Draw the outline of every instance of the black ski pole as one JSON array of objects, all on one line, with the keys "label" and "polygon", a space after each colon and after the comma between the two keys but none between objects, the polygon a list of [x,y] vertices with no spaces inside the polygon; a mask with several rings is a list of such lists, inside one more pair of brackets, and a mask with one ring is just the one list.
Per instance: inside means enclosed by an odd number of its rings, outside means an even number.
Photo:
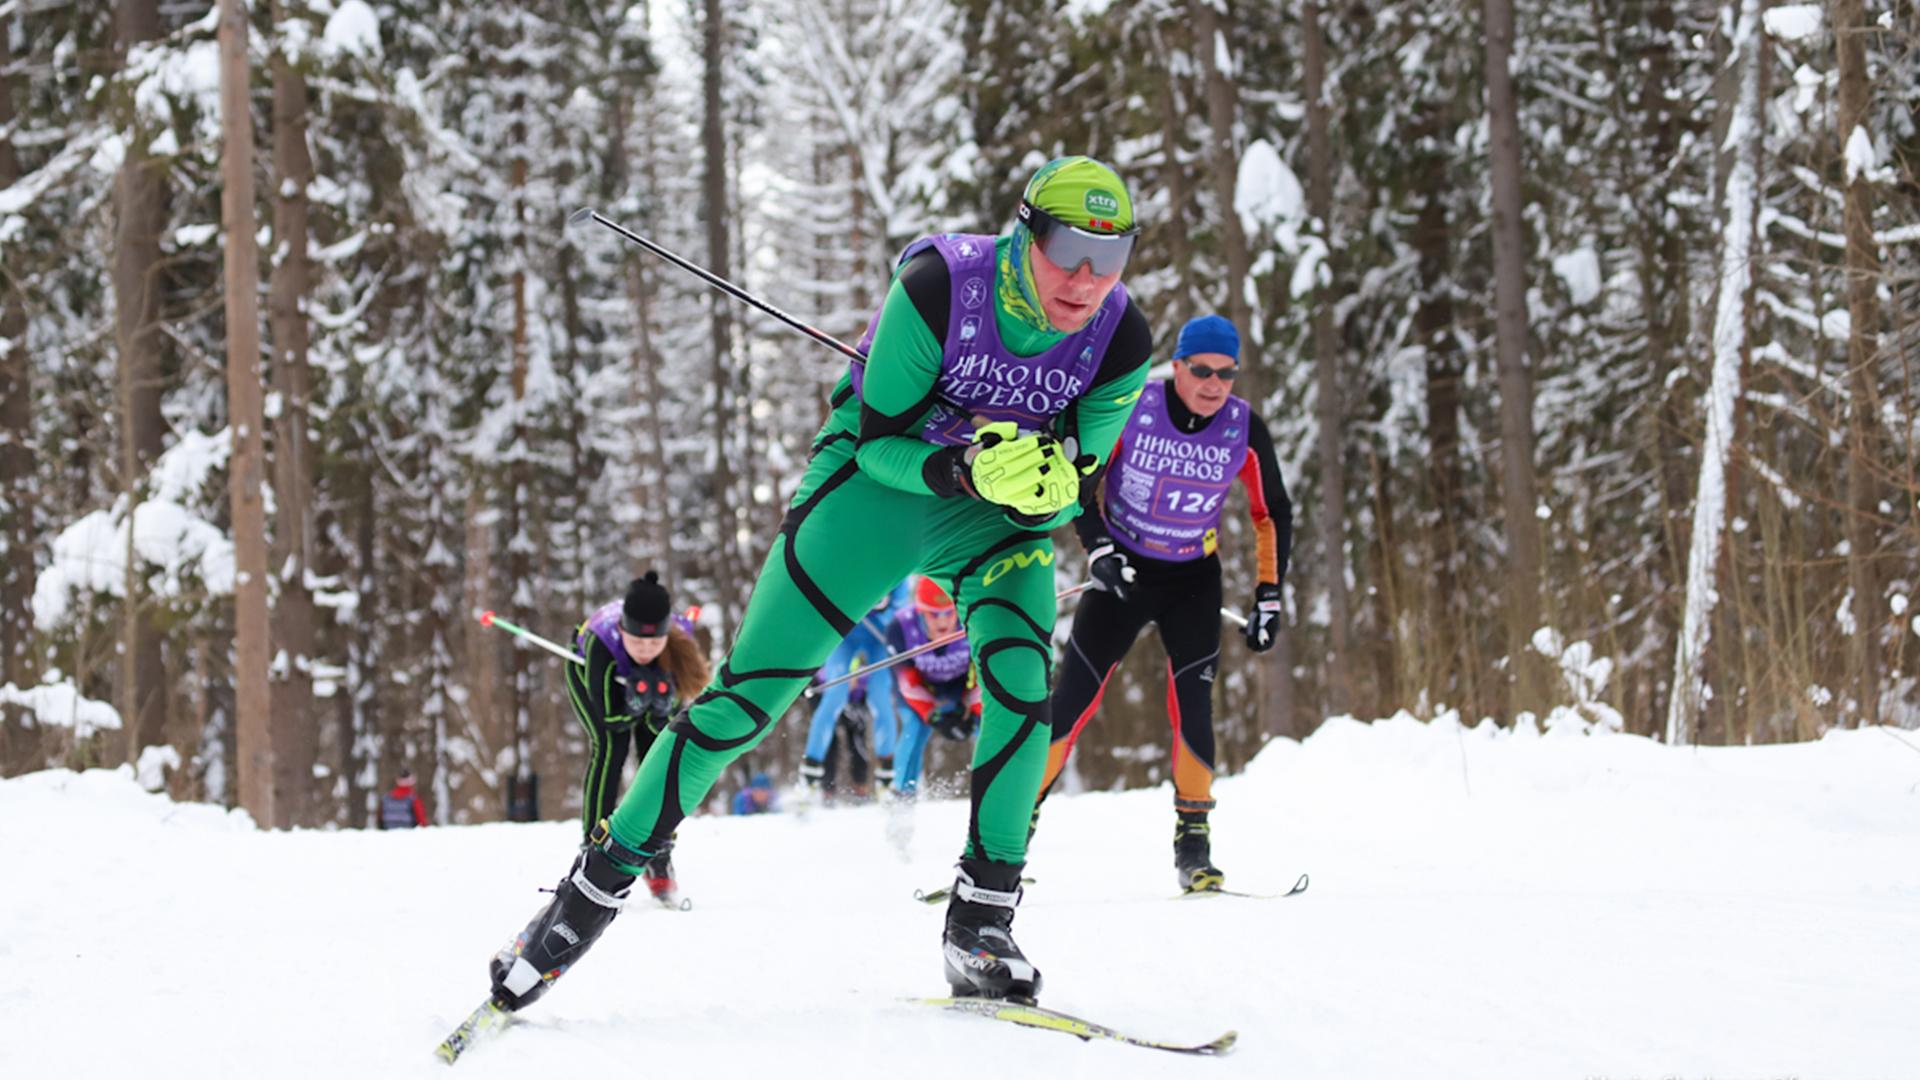
[{"label": "black ski pole", "polygon": [[865,362],[865,355],[839,339],[807,324],[723,278],[611,220],[592,208],[582,208],[569,215],[568,225],[572,226],[591,220],[638,245],[647,251],[700,278],[713,287],[774,317],[816,341],[836,350],[857,362]]}]

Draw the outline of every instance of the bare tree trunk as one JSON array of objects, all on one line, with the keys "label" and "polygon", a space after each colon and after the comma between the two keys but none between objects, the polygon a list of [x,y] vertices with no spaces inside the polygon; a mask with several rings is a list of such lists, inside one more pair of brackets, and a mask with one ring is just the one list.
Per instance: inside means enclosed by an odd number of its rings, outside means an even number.
[{"label": "bare tree trunk", "polygon": [[360,483],[356,488],[354,547],[351,572],[358,603],[355,610],[356,628],[347,637],[347,691],[340,703],[343,724],[353,733],[348,756],[348,824],[366,827],[373,824],[384,776],[380,772],[383,748],[377,687],[376,652],[379,643],[380,609],[379,577],[376,571],[376,503],[371,469],[361,465]]},{"label": "bare tree trunk", "polygon": [[[1649,45],[1643,75],[1640,103],[1651,153],[1642,165],[1652,179],[1649,198],[1641,200],[1642,300],[1648,321],[1645,354],[1659,403],[1649,416],[1645,441],[1655,468],[1660,498],[1660,523],[1653,539],[1663,556],[1659,564],[1675,583],[1684,579],[1686,534],[1682,526],[1689,492],[1684,462],[1683,401],[1671,378],[1679,351],[1688,338],[1691,307],[1686,247],[1682,231],[1667,224],[1672,186],[1670,164],[1678,147],[1678,103],[1669,96],[1675,24],[1673,9],[1667,5],[1653,5],[1647,12]],[[1666,704],[1655,689],[1649,691],[1649,709],[1628,714],[1629,729],[1635,734],[1655,735]],[[1681,604],[1656,601],[1652,615],[1662,642],[1673,641],[1679,630]]]},{"label": "bare tree trunk", "polygon": [[[1225,285],[1229,316],[1242,335],[1240,361],[1243,373],[1237,389],[1259,410],[1275,382],[1263,365],[1255,314],[1247,298],[1251,263],[1250,249],[1234,204],[1239,163],[1234,130],[1238,114],[1237,97],[1230,73],[1221,70],[1216,58],[1226,51],[1219,17],[1209,0],[1190,0],[1194,31],[1193,54],[1203,70],[1209,129],[1206,157],[1214,190],[1227,270]],[[1284,617],[1272,656],[1254,662],[1260,693],[1260,727],[1270,731],[1292,731],[1297,700],[1292,671],[1290,631]]]},{"label": "bare tree trunk", "polygon": [[[1339,344],[1333,318],[1333,297],[1327,292],[1315,294],[1311,319],[1316,364],[1318,441],[1321,480],[1319,533],[1323,554],[1322,572],[1329,603],[1330,653],[1328,660],[1328,712],[1349,715],[1354,707],[1344,522],[1346,502],[1343,445],[1345,414],[1339,375]],[[1303,15],[1309,156],[1308,206],[1328,244],[1329,258],[1338,245],[1333,244],[1332,163],[1326,78],[1326,43],[1322,33],[1318,0],[1304,0]]]},{"label": "bare tree trunk", "polygon": [[1715,581],[1727,511],[1728,460],[1732,450],[1735,399],[1741,391],[1741,359],[1748,335],[1746,303],[1751,280],[1760,147],[1765,119],[1760,84],[1763,44],[1760,23],[1763,0],[1743,0],[1733,39],[1739,67],[1739,89],[1729,138],[1735,157],[1725,186],[1720,268],[1713,337],[1713,368],[1705,405],[1706,419],[1688,558],[1685,612],[1676,651],[1666,736],[1670,745],[1694,742],[1700,715],[1712,696],[1703,671],[1716,596]]},{"label": "bare tree trunk", "polygon": [[275,758],[279,733],[271,721],[268,673],[270,633],[268,621],[266,532],[263,493],[263,404],[258,316],[259,271],[254,202],[252,125],[246,11],[240,0],[220,0],[219,38],[222,133],[222,219],[226,240],[224,273],[229,409],[234,445],[229,472],[236,570],[235,673],[240,803],[263,828],[284,821]]},{"label": "bare tree trunk", "polygon": [[[528,159],[517,150],[509,168],[514,225],[510,241],[514,256],[511,284],[513,311],[511,388],[513,415],[506,514],[508,576],[517,594],[531,582],[527,551],[533,513],[530,501],[525,401],[530,362],[530,318],[527,275],[529,259],[526,242],[526,189],[530,171]],[[528,659],[525,649],[509,649],[511,728],[514,767],[502,796],[511,807],[514,781],[529,782],[533,774]],[[522,119],[528,104],[523,94],[513,98],[512,146],[524,148],[528,132]]]},{"label": "bare tree trunk", "polygon": [[1866,36],[1869,31],[1862,0],[1834,0],[1833,13],[1839,72],[1838,130],[1845,182],[1845,253],[1851,330],[1848,343],[1850,406],[1848,477],[1848,563],[1855,627],[1850,637],[1849,660],[1861,720],[1872,725],[1880,722],[1877,641],[1882,609],[1875,567],[1879,489],[1875,471],[1884,453],[1874,427],[1879,394],[1875,370],[1879,352],[1880,315],[1875,291],[1879,283],[1880,267],[1872,226],[1874,196],[1869,178],[1850,161],[1849,148],[1859,144],[1870,150],[1869,115],[1871,92],[1866,66]]},{"label": "bare tree trunk", "polygon": [[1194,296],[1191,248],[1185,222],[1186,208],[1190,198],[1186,168],[1181,156],[1185,117],[1179,98],[1179,83],[1167,61],[1177,47],[1171,39],[1181,28],[1181,21],[1175,15],[1156,28],[1155,38],[1162,39],[1161,63],[1168,73],[1166,91],[1160,95],[1163,175],[1168,195],[1167,217],[1157,230],[1167,245],[1170,263],[1180,287],[1175,293],[1174,310],[1184,310]]},{"label": "bare tree trunk", "polygon": [[[31,599],[35,578],[33,544],[35,536],[34,459],[32,445],[31,371],[26,344],[27,321],[21,282],[11,271],[0,267],[0,684],[32,685],[30,648],[33,638]],[[14,104],[10,31],[0,23],[0,191],[10,187],[22,175],[13,146]],[[26,728],[22,708],[0,705],[0,777],[38,768],[37,741]]]},{"label": "bare tree trunk", "polygon": [[[160,409],[163,337],[159,329],[159,235],[167,216],[163,166],[146,153],[147,133],[136,123],[115,183],[116,218],[114,283],[122,424],[122,480],[131,521],[141,480],[162,451],[164,424]],[[129,759],[136,759],[143,748],[164,742],[167,705],[160,633],[145,601],[142,577],[129,557],[124,605],[120,688]],[[115,48],[123,57],[130,46],[159,38],[161,29],[157,0],[121,0],[116,9]]]},{"label": "bare tree trunk", "polygon": [[1221,71],[1216,61],[1216,41],[1223,33],[1217,13],[1209,0],[1190,0],[1194,31],[1193,56],[1203,70],[1210,137],[1205,153],[1216,198],[1223,253],[1227,264],[1226,297],[1229,316],[1242,333],[1242,388],[1258,407],[1271,382],[1263,366],[1245,286],[1252,266],[1249,246],[1234,204],[1239,161],[1234,129],[1238,115],[1235,87],[1229,73]]},{"label": "bare tree trunk", "polygon": [[[314,480],[308,426],[310,383],[307,322],[303,306],[310,286],[307,188],[314,170],[307,146],[307,90],[304,78],[278,46],[272,56],[275,201],[275,254],[270,299],[274,388],[281,402],[274,423],[274,484],[277,519],[270,565],[280,584],[273,614],[275,649],[288,658],[274,690],[273,711],[278,729],[274,759],[280,774],[282,826],[310,826],[317,823],[312,801],[320,719],[314,706],[311,660],[315,643],[315,606],[307,581],[312,540],[310,520]],[[275,0],[273,14],[276,33],[290,22],[285,1]]]},{"label": "bare tree trunk", "polygon": [[[1365,448],[1374,520],[1375,577],[1369,603],[1379,639],[1372,649],[1373,703],[1377,705],[1404,700],[1401,689],[1421,668],[1410,661],[1414,644],[1399,622],[1407,608],[1401,558],[1402,542],[1395,514],[1391,471],[1385,467],[1373,444]],[[1380,388],[1370,404],[1370,415],[1376,418],[1384,414],[1388,393]],[[1364,558],[1364,545],[1358,545],[1357,557]]]},{"label": "bare tree trunk", "polygon": [[651,309],[646,268],[637,257],[631,257],[629,270],[636,307],[636,364],[647,399],[646,452],[649,472],[657,486],[641,493],[655,564],[661,566],[666,580],[673,584],[678,581],[677,559],[672,540],[672,517],[665,445],[664,388],[659,377],[659,357],[651,338]]},{"label": "bare tree trunk", "polygon": [[1541,622],[1541,540],[1538,520],[1532,425],[1533,377],[1527,356],[1530,332],[1528,320],[1522,222],[1521,159],[1516,102],[1510,64],[1515,31],[1512,0],[1485,0],[1486,54],[1496,300],[1496,320],[1501,396],[1503,498],[1508,551],[1507,648],[1512,681],[1509,714],[1544,711],[1546,687],[1542,660],[1529,644]]},{"label": "bare tree trunk", "polygon": [[[462,638],[466,645],[467,662],[459,673],[467,682],[465,705],[468,717],[478,719],[468,725],[470,731],[484,732],[488,739],[500,738],[498,700],[500,650],[512,648],[498,634],[487,636],[469,633]],[[465,507],[465,610],[474,610],[496,606],[491,594],[496,584],[493,568],[492,527],[487,521],[487,508],[481,483],[470,484]],[[404,718],[390,718],[384,729],[387,735],[385,756],[390,769],[412,760],[412,749],[402,750],[407,737]],[[485,747],[481,756],[484,768],[491,770],[503,743],[510,741],[510,729],[506,738]],[[440,587],[437,568],[428,568],[428,588]],[[444,747],[433,749],[436,755],[444,754]]]},{"label": "bare tree trunk", "polygon": [[[724,504],[715,508],[720,532],[717,555],[723,638],[731,639],[731,619],[742,594],[736,556],[736,524],[740,508],[732,504],[736,486],[733,466],[726,448],[731,445],[733,432],[732,399],[729,389],[733,382],[732,313],[726,296],[710,290],[704,295],[710,309],[713,343],[713,435],[716,448],[714,486]],[[721,0],[704,0],[704,205],[710,270],[722,278],[731,277],[727,185],[727,146],[722,91],[724,59],[724,19]]]},{"label": "bare tree trunk", "polygon": [[[1453,124],[1450,110],[1441,102],[1423,103],[1414,131],[1415,150],[1411,178],[1417,214],[1411,238],[1418,257],[1422,295],[1413,320],[1425,359],[1425,398],[1428,428],[1427,476],[1436,516],[1432,537],[1433,585],[1425,620],[1438,631],[1428,643],[1404,642],[1403,657],[1417,647],[1427,678],[1417,689],[1431,690],[1436,704],[1446,702],[1478,715],[1485,703],[1479,700],[1473,631],[1461,580],[1463,531],[1467,519],[1460,445],[1460,396],[1465,366],[1455,331],[1455,311],[1451,295],[1452,239],[1447,198],[1449,183],[1445,139]],[[1403,620],[1413,609],[1411,588],[1407,602],[1395,612]],[[1396,635],[1406,635],[1413,627],[1395,626]]]},{"label": "bare tree trunk", "polygon": [[[645,460],[656,487],[638,492],[647,541],[652,550],[652,560],[669,583],[676,583],[681,579],[673,543],[667,463],[664,410],[666,402],[659,372],[659,356],[652,339],[652,293],[648,263],[636,252],[629,252],[627,265],[630,297],[635,309],[635,374],[646,399]],[[650,195],[658,190],[655,126],[649,123],[644,129],[640,168],[641,190]],[[641,108],[650,114],[652,110],[651,82],[639,90]]]}]

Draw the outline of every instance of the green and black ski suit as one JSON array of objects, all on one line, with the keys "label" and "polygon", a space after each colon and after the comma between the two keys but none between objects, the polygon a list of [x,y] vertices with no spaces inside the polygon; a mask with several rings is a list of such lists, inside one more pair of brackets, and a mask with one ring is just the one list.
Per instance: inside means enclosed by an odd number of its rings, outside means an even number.
[{"label": "green and black ski suit", "polygon": [[[680,819],[701,803],[728,763],[761,741],[856,621],[910,572],[932,576],[956,599],[984,688],[982,726],[971,769],[972,813],[964,856],[1013,863],[1024,861],[1029,822],[1048,759],[1051,638],[1056,612],[1051,530],[1078,515],[1077,504],[1036,525],[1015,524],[1002,507],[958,491],[935,453],[969,434],[968,411],[1074,437],[1103,463],[1124,427],[1144,384],[1152,346],[1147,320],[1118,287],[1087,325],[1073,335],[1038,330],[1009,312],[1002,296],[1009,238],[946,236],[910,246],[873,326],[863,378],[842,377],[832,396],[833,412],[814,442],[814,454],[750,597],[736,641],[710,689],[654,744],[610,823],[616,861],[634,872],[622,852],[647,857],[669,838]],[[1016,372],[1025,357],[1038,362],[1071,338],[1075,374]],[[1103,346],[1078,346],[1096,326]],[[1057,394],[1050,400],[1037,391],[1042,380]],[[1003,384],[1026,380],[1032,393]]]}]

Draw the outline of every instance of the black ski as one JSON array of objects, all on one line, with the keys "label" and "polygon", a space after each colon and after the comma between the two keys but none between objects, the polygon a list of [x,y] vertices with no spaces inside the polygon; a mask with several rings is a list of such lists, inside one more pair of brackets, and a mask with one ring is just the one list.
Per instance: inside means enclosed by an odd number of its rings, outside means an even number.
[{"label": "black ski", "polygon": [[910,1003],[956,1011],[1013,1024],[1072,1035],[1084,1041],[1100,1039],[1151,1049],[1183,1054],[1212,1056],[1227,1053],[1237,1042],[1237,1032],[1230,1031],[1208,1042],[1196,1044],[1180,1044],[1135,1036],[1110,1027],[1033,1004],[1010,999],[950,998],[906,998]]},{"label": "black ski", "polygon": [[475,1044],[502,1031],[511,1024],[513,1015],[490,997],[477,1008],[436,1048],[435,1054],[450,1065]]}]

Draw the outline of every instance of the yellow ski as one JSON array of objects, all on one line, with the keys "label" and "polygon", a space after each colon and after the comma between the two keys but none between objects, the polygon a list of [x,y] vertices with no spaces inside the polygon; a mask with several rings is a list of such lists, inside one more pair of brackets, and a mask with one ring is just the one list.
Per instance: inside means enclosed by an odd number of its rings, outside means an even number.
[{"label": "yellow ski", "polygon": [[512,1013],[503,1008],[491,998],[480,1006],[436,1048],[435,1054],[450,1065],[475,1043],[506,1028],[512,1022]]},{"label": "yellow ski", "polygon": [[1227,1053],[1237,1042],[1237,1032],[1230,1031],[1208,1042],[1189,1045],[1172,1043],[1131,1035],[1112,1028],[1030,1003],[1010,999],[950,998],[906,998],[911,1003],[936,1007],[1029,1027],[1072,1035],[1085,1041],[1103,1039],[1140,1047],[1190,1055],[1217,1055]]}]

